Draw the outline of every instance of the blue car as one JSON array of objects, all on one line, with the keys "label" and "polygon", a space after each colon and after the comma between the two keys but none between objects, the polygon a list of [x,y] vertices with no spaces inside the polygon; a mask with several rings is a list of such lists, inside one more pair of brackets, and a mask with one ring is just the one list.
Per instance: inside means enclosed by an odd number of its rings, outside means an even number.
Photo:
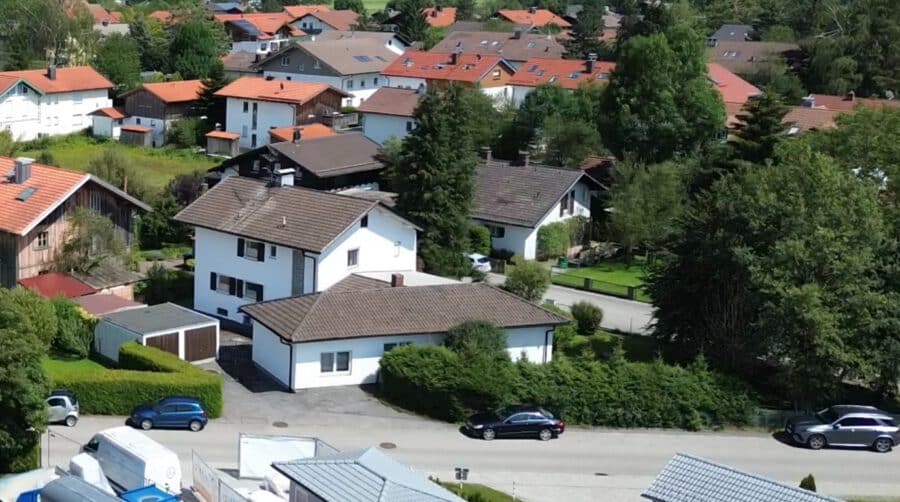
[{"label": "blue car", "polygon": [[155,427],[162,428],[187,428],[195,432],[203,429],[208,424],[208,416],[199,400],[195,397],[183,396],[171,396],[159,400],[152,404],[138,406],[131,413],[130,420],[132,424],[144,430],[149,430]]}]

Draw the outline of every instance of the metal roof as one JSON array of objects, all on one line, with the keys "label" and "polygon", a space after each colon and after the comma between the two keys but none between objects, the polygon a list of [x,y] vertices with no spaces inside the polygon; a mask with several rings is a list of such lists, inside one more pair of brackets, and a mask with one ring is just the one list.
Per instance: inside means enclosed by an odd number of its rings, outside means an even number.
[{"label": "metal roof", "polygon": [[113,495],[108,493],[80,478],[70,475],[66,475],[50,482],[40,491],[40,500],[43,502],[121,502],[121,500]]},{"label": "metal roof", "polygon": [[430,480],[422,474],[398,462],[389,456],[374,448],[360,451],[343,452],[328,456],[273,464],[273,467],[296,483],[300,484],[326,502],[463,502],[463,500]]},{"label": "metal roof", "polygon": [[704,459],[685,454],[678,453],[662,470],[651,485],[641,496],[655,502],[843,502],[839,499],[819,494],[757,475],[748,473]]},{"label": "metal roof", "polygon": [[230,21],[230,24],[240,29],[246,33],[251,36],[258,36],[263,35],[255,25],[249,21],[244,19],[239,19],[237,20]]},{"label": "metal roof", "polygon": [[142,308],[130,309],[106,315],[103,320],[122,327],[139,334],[148,334],[162,331],[177,330],[186,326],[215,323],[217,320],[181,306],[171,303],[165,303]]}]

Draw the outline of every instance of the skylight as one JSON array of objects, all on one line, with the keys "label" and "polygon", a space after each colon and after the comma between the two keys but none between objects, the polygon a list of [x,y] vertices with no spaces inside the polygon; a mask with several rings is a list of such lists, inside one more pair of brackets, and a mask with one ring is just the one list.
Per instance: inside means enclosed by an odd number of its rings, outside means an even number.
[{"label": "skylight", "polygon": [[549,79],[549,83],[553,83],[557,81],[557,76],[555,75]]},{"label": "skylight", "polygon": [[527,47],[528,48],[534,48],[536,44],[534,43],[536,42],[530,41],[532,42],[528,42]]},{"label": "skylight", "polygon": [[364,55],[355,55],[354,58],[355,59],[360,62],[370,62],[371,60],[370,56]]},{"label": "skylight", "polygon": [[569,76],[570,79],[577,79],[579,76],[579,72],[572,72]]},{"label": "skylight", "polygon": [[387,62],[388,61],[381,56],[375,56],[376,59],[383,62]]},{"label": "skylight", "polygon": [[23,191],[17,196],[17,200],[22,201],[26,201],[36,192],[36,188],[27,188]]},{"label": "skylight", "polygon": [[533,73],[538,69],[538,65],[533,65],[527,70],[529,73]]}]

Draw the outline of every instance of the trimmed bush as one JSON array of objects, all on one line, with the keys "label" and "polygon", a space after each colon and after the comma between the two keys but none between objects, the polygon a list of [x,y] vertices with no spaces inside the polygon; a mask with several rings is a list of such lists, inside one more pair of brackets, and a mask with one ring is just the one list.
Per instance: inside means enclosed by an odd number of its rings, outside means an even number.
[{"label": "trimmed bush", "polygon": [[535,302],[539,301],[547,290],[550,284],[550,279],[548,271],[538,263],[527,261],[521,261],[514,266],[507,274],[507,278],[504,285],[506,290],[528,301]]},{"label": "trimmed bush", "polygon": [[817,491],[814,476],[811,474],[809,474],[801,480],[799,487],[806,490],[810,491],[815,492]]},{"label": "trimmed bush", "polygon": [[471,252],[481,254],[486,256],[491,253],[491,236],[490,231],[486,226],[473,224],[469,228],[468,232],[469,246]]},{"label": "trimmed bush", "polygon": [[542,259],[551,258],[555,258],[561,256],[565,256],[568,250],[570,242],[570,235],[569,226],[564,222],[556,222],[539,228],[537,238],[537,251],[538,257]]},{"label": "trimmed bush", "polygon": [[40,441],[35,440],[34,446],[25,451],[21,456],[12,459],[5,465],[0,462],[0,473],[9,473],[9,474],[26,472],[41,468],[41,454]]},{"label": "trimmed bush", "polygon": [[408,345],[395,348],[383,355],[380,361],[381,369],[381,383],[384,396],[390,401],[402,407],[436,418],[452,421],[462,419],[466,412],[457,394],[458,384],[456,380],[461,370],[461,364],[456,354],[444,347]]},{"label": "trimmed bush", "polygon": [[444,345],[455,353],[476,354],[498,359],[509,359],[507,349],[507,337],[504,330],[486,321],[469,321],[456,326],[447,333],[444,340]]},{"label": "trimmed bush", "polygon": [[578,333],[585,336],[593,335],[599,328],[603,318],[603,311],[598,307],[590,303],[583,301],[579,301],[571,306],[571,314],[575,321]]}]

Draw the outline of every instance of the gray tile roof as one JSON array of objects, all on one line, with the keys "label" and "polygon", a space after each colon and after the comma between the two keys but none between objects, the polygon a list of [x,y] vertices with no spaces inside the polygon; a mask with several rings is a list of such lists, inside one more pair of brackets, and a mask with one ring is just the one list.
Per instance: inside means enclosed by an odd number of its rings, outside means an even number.
[{"label": "gray tile roof", "polygon": [[82,273],[73,271],[69,274],[84,282],[95,289],[102,289],[131,284],[141,281],[144,277],[143,275],[134,271],[128,270],[119,265],[109,262],[99,263],[87,273]]},{"label": "gray tile roof", "polygon": [[327,291],[335,292],[356,291],[361,290],[383,288],[391,287],[390,283],[377,279],[355,274],[352,274],[331,286]]},{"label": "gray tile roof", "polygon": [[414,112],[417,107],[422,96],[416,89],[409,89],[381,87],[362,103],[357,110],[360,113],[369,113],[407,117],[412,117]]},{"label": "gray tile roof", "polygon": [[325,457],[306,459],[288,462],[274,463],[273,467],[326,502],[463,502],[463,500],[421,474],[398,462],[389,456],[374,448],[365,450],[339,453]]},{"label": "gray tile roof", "polygon": [[[569,323],[566,319],[507,292],[485,284],[456,284],[385,288],[373,283],[367,285],[355,279],[353,284],[347,283],[335,290],[330,289],[320,293],[262,302],[241,307],[243,311],[284,339],[299,343],[304,342],[408,334],[444,333],[467,320],[484,320],[505,328],[559,325]],[[357,289],[360,285],[376,287],[367,289]]]},{"label": "gray tile roof", "polygon": [[523,62],[533,58],[560,59],[566,50],[555,38],[549,38],[545,35],[524,33],[519,39],[515,38],[513,33],[505,32],[473,31],[451,31],[447,36],[431,49],[430,52],[451,53],[459,49],[468,54],[482,54],[499,55],[511,62]]},{"label": "gray tile roof", "polygon": [[734,41],[739,41],[748,40],[754,32],[753,26],[749,25],[733,24],[723,24],[711,37],[721,41],[727,40]]},{"label": "gray tile roof", "polygon": [[298,187],[269,187],[265,181],[237,176],[228,176],[174,217],[176,221],[307,251],[321,252],[336,238],[350,226],[370,211],[379,202]]},{"label": "gray tile roof", "polygon": [[325,178],[360,172],[377,171],[385,168],[384,164],[377,159],[381,148],[377,143],[360,133],[350,133],[331,136],[303,139],[298,143],[290,142],[272,143],[269,147],[305,169],[320,178]]},{"label": "gray tile roof", "polygon": [[146,334],[163,331],[173,331],[188,326],[217,322],[215,319],[170,302],[141,308],[137,308],[120,311],[104,316],[104,320],[140,334]]},{"label": "gray tile roof", "polygon": [[678,453],[664,468],[642,496],[655,502],[841,502],[841,500],[785,484],[760,476],[740,471],[736,469],[686,454]]},{"label": "gray tile roof", "polygon": [[280,60],[283,55],[296,51],[301,51],[307,53],[342,75],[354,75],[380,72],[400,55],[380,43],[375,43],[375,38],[360,38],[340,38],[325,40],[306,41],[294,43],[272,54],[255,65],[258,69],[271,60]]},{"label": "gray tile roof", "polygon": [[576,170],[537,165],[523,166],[514,166],[505,162],[491,161],[481,163],[478,167],[472,217],[478,220],[528,227],[536,226],[544,216],[581,178],[594,181],[580,170]]}]

